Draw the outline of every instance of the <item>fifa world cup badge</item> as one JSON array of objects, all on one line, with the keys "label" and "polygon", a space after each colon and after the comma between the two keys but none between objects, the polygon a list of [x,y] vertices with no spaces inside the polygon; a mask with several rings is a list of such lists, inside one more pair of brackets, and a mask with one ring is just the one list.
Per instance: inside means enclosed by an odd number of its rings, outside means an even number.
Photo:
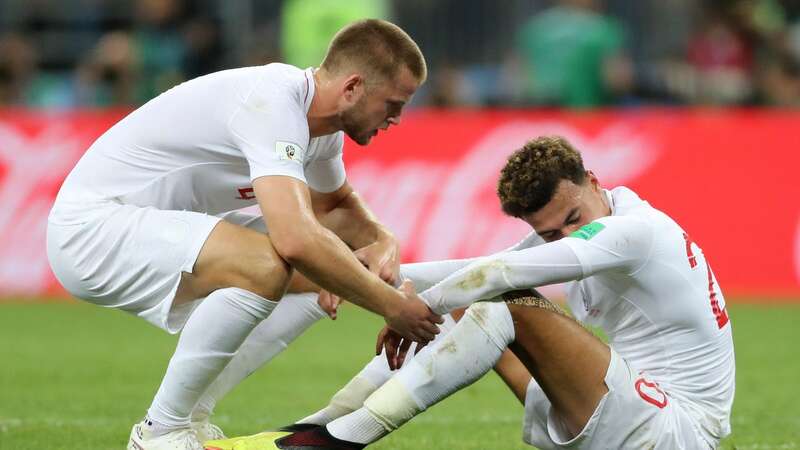
[{"label": "fifa world cup badge", "polygon": [[304,153],[304,149],[300,146],[294,143],[282,141],[276,141],[275,151],[278,156],[280,160],[287,160],[294,161],[299,163],[303,162]]}]

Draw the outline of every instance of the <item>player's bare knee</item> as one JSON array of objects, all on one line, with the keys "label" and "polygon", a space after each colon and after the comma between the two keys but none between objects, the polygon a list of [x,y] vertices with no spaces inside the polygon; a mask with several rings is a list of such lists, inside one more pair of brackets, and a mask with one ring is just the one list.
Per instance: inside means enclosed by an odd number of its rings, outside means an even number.
[{"label": "player's bare knee", "polygon": [[514,328],[516,337],[522,335],[528,332],[534,322],[542,320],[547,320],[553,311],[542,307],[529,304],[515,304],[507,303],[507,305]]},{"label": "player's bare knee", "polygon": [[270,300],[277,301],[285,294],[291,279],[292,267],[276,253],[268,238],[263,241],[254,245],[251,252],[236,259],[234,263],[235,269],[232,274],[231,285],[250,291]]},{"label": "player's bare knee", "polygon": [[515,335],[519,335],[523,332],[522,329],[526,323],[526,316],[529,311],[530,307],[510,304],[507,304],[508,309],[511,317],[515,332]]},{"label": "player's bare knee", "polygon": [[291,277],[292,271],[292,267],[279,257],[265,257],[263,261],[248,270],[246,276],[246,282],[249,286],[247,289],[261,296],[274,301],[280,300],[287,290]]}]

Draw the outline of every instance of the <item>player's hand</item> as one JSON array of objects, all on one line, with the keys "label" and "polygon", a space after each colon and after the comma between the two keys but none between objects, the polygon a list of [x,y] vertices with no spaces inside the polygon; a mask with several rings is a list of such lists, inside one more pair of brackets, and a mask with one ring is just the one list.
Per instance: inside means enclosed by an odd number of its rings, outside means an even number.
[{"label": "player's hand", "polygon": [[385,348],[385,355],[389,366],[391,370],[399,369],[403,364],[412,341],[405,339],[386,325],[378,334],[376,345],[376,355],[379,355]]},{"label": "player's hand", "polygon": [[399,279],[400,257],[399,244],[393,236],[388,235],[371,244],[356,250],[354,254],[369,270],[391,285],[395,285]]},{"label": "player's hand", "polygon": [[403,337],[415,342],[423,344],[432,340],[440,331],[437,325],[443,323],[441,316],[433,313],[430,309],[417,295],[411,282],[407,280],[401,285],[400,290],[405,298],[405,301],[396,302],[392,304],[391,310],[386,313],[385,319],[389,327]]},{"label": "player's hand", "polygon": [[337,296],[323,289],[320,292],[318,298],[318,304],[322,309],[332,320],[336,320],[338,311],[338,307],[341,303],[341,299]]}]

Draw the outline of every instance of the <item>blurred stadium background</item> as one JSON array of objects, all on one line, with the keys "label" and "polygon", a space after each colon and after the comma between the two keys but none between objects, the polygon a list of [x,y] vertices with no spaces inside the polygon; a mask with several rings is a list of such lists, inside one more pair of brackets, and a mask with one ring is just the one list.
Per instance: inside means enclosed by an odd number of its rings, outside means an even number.
[{"label": "blurred stadium background", "polygon": [[576,107],[664,105],[759,105],[788,107],[800,105],[800,1],[794,0],[507,0],[492,2],[485,0],[285,0],[1,0],[0,9],[0,103],[9,105],[65,108],[139,104],[180,81],[225,68],[282,60],[303,67],[318,64],[331,34],[343,24],[360,17],[381,17],[393,20],[410,32],[423,48],[431,67],[431,79],[415,103],[419,106],[559,106]]},{"label": "blurred stadium background", "polygon": [[[501,216],[494,194],[495,177],[506,156],[527,139],[540,134],[561,134],[573,141],[606,186],[627,185],[678,220],[707,253],[728,300],[736,336],[738,389],[733,421],[734,433],[724,446],[741,449],[800,449],[800,396],[797,322],[800,318],[800,67],[800,0],[134,0],[0,0],[0,362],[0,449],[122,448],[130,426],[143,412],[162,374],[175,339],[123,314],[87,307],[67,298],[48,268],[44,243],[45,219],[62,179],[93,140],[133,108],[179,82],[221,69],[280,61],[303,67],[318,65],[330,38],[341,25],[362,17],[387,17],[415,37],[429,62],[430,76],[398,126],[365,149],[347,143],[348,174],[378,215],[398,234],[406,261],[472,256],[503,248],[525,233],[524,225]],[[233,432],[244,433],[285,423],[317,407],[368,359],[377,319],[348,307],[339,322],[322,324],[220,405],[220,423]],[[379,444],[376,448],[518,449],[520,409],[491,376]]]}]

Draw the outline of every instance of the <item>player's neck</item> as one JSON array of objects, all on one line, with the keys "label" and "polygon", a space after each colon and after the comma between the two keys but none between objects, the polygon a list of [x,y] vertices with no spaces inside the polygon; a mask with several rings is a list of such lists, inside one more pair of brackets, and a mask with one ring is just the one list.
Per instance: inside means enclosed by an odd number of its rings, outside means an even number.
[{"label": "player's neck", "polygon": [[315,137],[321,136],[333,133],[340,130],[339,118],[337,101],[338,99],[333,85],[325,76],[320,69],[316,69],[313,76],[315,86],[315,90],[307,116],[309,128],[310,136]]}]

